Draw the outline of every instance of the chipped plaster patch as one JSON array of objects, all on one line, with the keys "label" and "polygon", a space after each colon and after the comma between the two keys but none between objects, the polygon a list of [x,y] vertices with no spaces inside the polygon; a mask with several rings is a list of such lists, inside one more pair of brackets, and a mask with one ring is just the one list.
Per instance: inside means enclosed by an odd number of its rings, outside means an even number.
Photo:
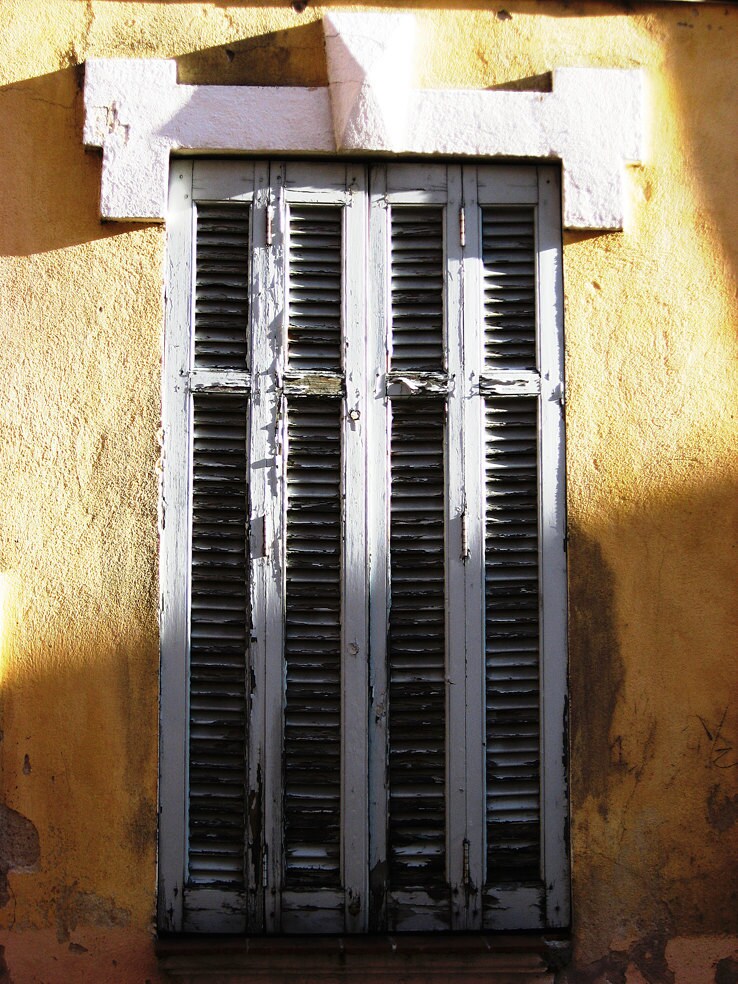
[{"label": "chipped plaster patch", "polygon": [[162,220],[166,212],[168,163],[171,151],[266,153],[344,153],[381,152],[514,159],[561,160],[563,168],[564,226],[575,229],[621,229],[624,221],[624,165],[642,160],[642,81],[638,70],[555,69],[552,93],[454,90],[414,90],[411,85],[414,20],[413,15],[334,13],[324,19],[329,88],[201,86],[177,85],[175,61],[90,59],[86,64],[84,143],[104,150],[100,208],[103,219]]},{"label": "chipped plaster patch", "polygon": [[10,897],[7,876],[10,871],[32,873],[37,870],[40,857],[40,847],[38,831],[32,822],[21,814],[5,805],[0,803],[0,907],[6,905]]}]

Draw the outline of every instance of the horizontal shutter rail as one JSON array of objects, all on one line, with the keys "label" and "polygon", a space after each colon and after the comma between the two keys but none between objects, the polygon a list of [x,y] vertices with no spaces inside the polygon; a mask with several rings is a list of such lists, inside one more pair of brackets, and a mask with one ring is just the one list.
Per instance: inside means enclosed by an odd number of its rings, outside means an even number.
[{"label": "horizontal shutter rail", "polygon": [[189,374],[189,390],[194,393],[208,392],[217,393],[249,393],[251,386],[251,381],[248,373],[231,370],[211,370],[193,369]]},{"label": "horizontal shutter rail", "polygon": [[387,373],[386,380],[386,396],[391,397],[416,396],[421,397],[446,396],[453,392],[453,379],[449,378],[447,374],[442,372],[410,372],[392,371]]},{"label": "horizontal shutter rail", "polygon": [[345,383],[343,373],[336,372],[302,371],[288,370],[283,373],[282,380],[282,389],[287,395],[298,396],[320,396],[337,397],[345,395]]},{"label": "horizontal shutter rail", "polygon": [[232,202],[201,202],[196,205],[196,270],[194,290],[194,366],[203,369],[221,369],[246,370],[248,356],[250,237],[250,208],[248,204]]}]

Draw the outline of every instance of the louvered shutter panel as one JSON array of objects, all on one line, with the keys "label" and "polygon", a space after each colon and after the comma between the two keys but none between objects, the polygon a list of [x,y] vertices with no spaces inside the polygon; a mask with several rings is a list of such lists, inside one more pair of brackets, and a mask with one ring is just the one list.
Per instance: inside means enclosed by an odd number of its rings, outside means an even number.
[{"label": "louvered shutter panel", "polygon": [[342,346],[341,302],[342,252],[341,209],[333,206],[302,205],[294,204],[290,206],[289,235],[289,268],[288,349],[290,370],[340,371]]},{"label": "louvered shutter panel", "polygon": [[246,567],[247,467],[247,404],[243,398],[205,394],[195,396],[193,431],[190,621],[189,783],[189,838],[188,869],[191,882],[244,887],[244,853],[246,774],[246,653],[248,628]]},{"label": "louvered shutter panel", "polygon": [[286,684],[284,755],[284,811],[285,883],[288,888],[337,887],[340,883],[341,802],[341,462],[340,405],[336,399],[291,398],[288,411],[285,644]]},{"label": "louvered shutter panel", "polygon": [[249,252],[249,205],[237,203],[199,203],[197,210],[195,297],[194,364],[196,368],[245,370],[247,366],[247,349],[249,281],[248,274]]},{"label": "louvered shutter panel", "polygon": [[[539,475],[539,421],[538,398],[509,395],[485,400],[485,619],[487,879],[494,884],[538,881],[541,874],[540,670]],[[484,286],[484,349],[486,370],[530,370],[537,386],[537,344],[534,213],[532,208],[482,208],[482,251]]]},{"label": "louvered shutter panel", "polygon": [[529,881],[539,878],[540,830],[539,604],[537,400],[504,398],[486,401],[486,547],[485,570],[486,633],[487,835],[488,876],[496,881]]},{"label": "louvered shutter panel", "polygon": [[391,445],[391,506],[390,537],[391,600],[388,653],[389,673],[389,843],[390,887],[437,891],[445,885],[445,784],[446,728],[445,705],[445,531],[444,405],[439,401],[397,401],[393,407]]},{"label": "louvered shutter panel", "polygon": [[488,368],[533,369],[537,368],[536,335],[535,245],[534,215],[531,208],[488,208],[482,208],[482,252],[484,276],[484,333],[485,363]]},{"label": "louvered shutter panel", "polygon": [[397,205],[391,209],[391,301],[392,323],[392,369],[396,371],[425,371],[441,370],[444,365],[443,301],[444,265],[443,209],[436,206],[409,206]]}]

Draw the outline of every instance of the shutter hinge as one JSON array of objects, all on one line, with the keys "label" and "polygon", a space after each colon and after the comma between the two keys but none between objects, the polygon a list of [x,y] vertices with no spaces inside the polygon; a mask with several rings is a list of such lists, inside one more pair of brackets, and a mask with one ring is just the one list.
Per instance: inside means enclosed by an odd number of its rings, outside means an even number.
[{"label": "shutter hinge", "polygon": [[559,403],[561,408],[565,411],[566,405],[566,394],[565,385],[562,381],[559,388]]},{"label": "shutter hinge", "polygon": [[268,884],[268,846],[264,843],[262,855],[262,887],[266,888]]},{"label": "shutter hinge", "polygon": [[273,223],[275,210],[273,204],[268,204],[266,210],[266,242],[267,246],[271,246],[273,243]]},{"label": "shutter hinge", "polygon": [[467,515],[466,509],[461,514],[461,560],[465,562],[469,556],[468,530]]},{"label": "shutter hinge", "polygon": [[465,209],[462,205],[459,210],[459,227],[460,245],[462,248],[466,246],[465,223]]},{"label": "shutter hinge", "polygon": [[463,883],[465,887],[468,887],[470,883],[470,873],[469,850],[469,840],[465,838],[463,842]]}]

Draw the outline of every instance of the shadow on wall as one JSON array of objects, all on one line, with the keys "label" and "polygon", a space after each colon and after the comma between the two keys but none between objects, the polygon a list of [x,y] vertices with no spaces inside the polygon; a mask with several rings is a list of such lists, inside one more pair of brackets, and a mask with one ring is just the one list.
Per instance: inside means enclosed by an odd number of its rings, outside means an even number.
[{"label": "shadow on wall", "polygon": [[100,240],[145,226],[141,224],[100,223],[99,214],[101,152],[86,151],[82,143],[84,113],[82,96],[83,66],[76,66],[0,88],[0,172],[4,176],[0,188],[0,256],[27,256]]}]

